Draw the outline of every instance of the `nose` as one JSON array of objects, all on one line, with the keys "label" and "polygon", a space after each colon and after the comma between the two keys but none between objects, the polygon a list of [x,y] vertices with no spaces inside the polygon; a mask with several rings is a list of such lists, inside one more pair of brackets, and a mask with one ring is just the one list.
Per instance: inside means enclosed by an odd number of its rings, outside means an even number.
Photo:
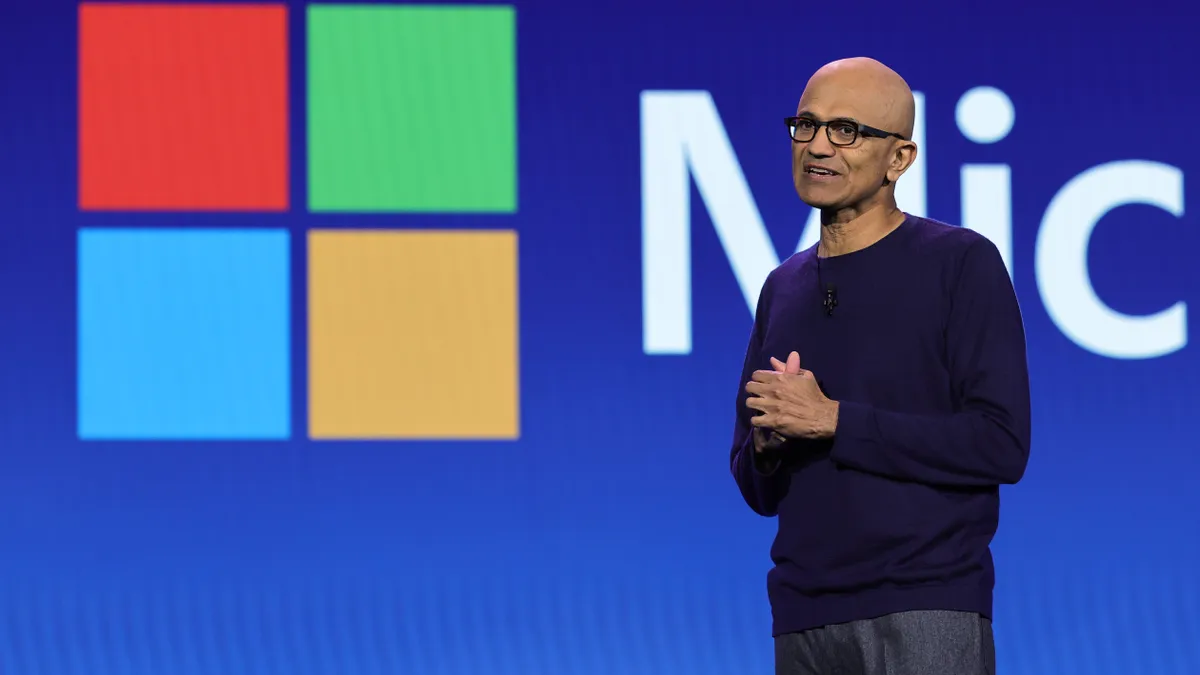
[{"label": "nose", "polygon": [[836,151],[835,146],[831,143],[824,127],[818,129],[814,137],[807,145],[807,150],[810,155],[817,158],[823,158],[832,156]]}]

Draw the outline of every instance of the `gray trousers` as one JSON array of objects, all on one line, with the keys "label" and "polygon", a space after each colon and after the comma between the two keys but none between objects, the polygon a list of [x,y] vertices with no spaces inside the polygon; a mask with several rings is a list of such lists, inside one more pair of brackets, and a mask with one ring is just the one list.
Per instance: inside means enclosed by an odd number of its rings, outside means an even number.
[{"label": "gray trousers", "polygon": [[908,611],[873,619],[833,625],[801,632],[781,635],[775,638],[775,675],[995,675],[995,652],[991,622],[978,614],[952,611]]}]

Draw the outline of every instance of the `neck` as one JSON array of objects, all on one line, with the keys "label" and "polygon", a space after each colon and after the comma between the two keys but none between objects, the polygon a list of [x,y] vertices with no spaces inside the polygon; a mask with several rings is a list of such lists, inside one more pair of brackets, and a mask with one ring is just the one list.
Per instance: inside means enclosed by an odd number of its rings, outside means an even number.
[{"label": "neck", "polygon": [[818,253],[821,257],[828,257],[848,254],[865,248],[875,243],[892,232],[904,222],[906,216],[898,207],[893,199],[876,205],[865,210],[852,213],[843,213],[836,211],[821,211],[821,232]]}]

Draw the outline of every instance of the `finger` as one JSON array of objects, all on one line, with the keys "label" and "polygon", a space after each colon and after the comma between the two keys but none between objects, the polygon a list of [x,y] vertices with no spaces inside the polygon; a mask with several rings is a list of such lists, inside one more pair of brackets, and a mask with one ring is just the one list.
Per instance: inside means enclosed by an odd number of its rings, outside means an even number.
[{"label": "finger", "polygon": [[749,397],[746,401],[746,406],[752,409],[764,412],[768,412],[768,409],[772,407],[771,403],[768,399],[760,397]]},{"label": "finger", "polygon": [[788,365],[778,359],[774,357],[770,357],[770,362],[772,366],[776,371],[781,372],[785,372],[788,366]]},{"label": "finger", "polygon": [[752,417],[750,421],[753,426],[762,428],[771,427],[771,416],[766,414]]},{"label": "finger", "polygon": [[792,373],[799,373],[801,364],[799,353],[793,350],[789,355],[786,365],[785,372]]},{"label": "finger", "polygon": [[770,382],[752,381],[747,382],[744,388],[747,393],[763,396],[769,396],[776,388],[776,383]]},{"label": "finger", "polygon": [[750,380],[764,383],[776,381],[780,373],[775,371],[761,370],[755,370]]}]

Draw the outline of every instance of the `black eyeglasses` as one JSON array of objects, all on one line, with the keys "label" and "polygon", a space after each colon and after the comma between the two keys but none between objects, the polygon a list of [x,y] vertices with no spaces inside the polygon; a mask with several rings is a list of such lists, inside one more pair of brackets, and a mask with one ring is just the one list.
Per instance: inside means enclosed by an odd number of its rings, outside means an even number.
[{"label": "black eyeglasses", "polygon": [[829,140],[834,146],[848,146],[854,144],[860,136],[866,137],[883,138],[894,137],[904,140],[909,140],[900,134],[886,131],[859,123],[853,120],[845,119],[837,119],[823,122],[807,117],[793,117],[785,117],[785,123],[789,130],[789,134],[793,141],[798,143],[809,142],[813,140],[819,128],[824,126]]}]

